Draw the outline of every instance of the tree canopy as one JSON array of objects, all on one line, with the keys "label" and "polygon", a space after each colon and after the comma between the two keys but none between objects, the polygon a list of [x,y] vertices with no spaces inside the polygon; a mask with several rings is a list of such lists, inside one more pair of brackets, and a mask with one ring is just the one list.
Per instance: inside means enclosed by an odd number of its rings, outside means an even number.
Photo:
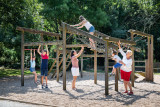
[{"label": "tree canopy", "polygon": [[[78,18],[81,14],[95,26],[96,30],[114,37],[126,39],[128,35],[127,31],[130,29],[134,29],[137,30],[154,35],[154,61],[160,61],[160,53],[158,52],[160,48],[160,1],[158,0],[1,0],[0,3],[1,7],[0,8],[0,51],[1,52],[0,59],[0,65],[3,65],[13,67],[17,66],[20,67],[20,44],[21,40],[20,36],[20,32],[16,31],[16,27],[18,26],[30,28],[47,31],[54,32],[60,32],[58,28],[61,24],[61,21],[71,24],[75,24],[79,22]],[[32,35],[27,33],[27,41],[34,40],[38,40],[40,37]],[[144,49],[147,47],[144,41],[140,41],[137,45]],[[135,58],[139,59],[143,56],[145,56],[143,51],[142,53],[136,53],[137,56]],[[46,36],[45,40],[54,40],[51,38]]]}]

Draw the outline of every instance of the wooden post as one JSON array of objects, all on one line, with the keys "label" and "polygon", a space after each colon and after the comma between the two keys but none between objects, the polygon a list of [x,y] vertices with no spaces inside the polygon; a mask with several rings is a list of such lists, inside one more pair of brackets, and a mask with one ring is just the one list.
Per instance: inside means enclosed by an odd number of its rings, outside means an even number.
[{"label": "wooden post", "polygon": [[119,74],[118,69],[117,67],[116,71],[115,80],[115,91],[119,92],[118,91],[118,81],[119,77],[118,72]]},{"label": "wooden post", "polygon": [[97,84],[97,51],[95,49],[94,54],[94,83]]},{"label": "wooden post", "polygon": [[[40,37],[40,41],[43,42],[43,34],[41,32]],[[41,72],[42,59],[41,57],[40,69]],[[43,44],[41,47],[41,53],[43,50]]]},{"label": "wooden post", "polygon": [[154,57],[153,58],[154,49],[154,45],[153,47],[154,39],[152,34],[151,39],[151,48],[150,46],[151,50],[150,53],[151,51],[151,62],[150,75],[151,78],[150,79],[153,83],[154,80],[153,73],[154,69],[153,71],[153,65],[154,61],[153,63]]},{"label": "wooden post", "polygon": [[[135,73],[135,68],[134,55],[134,47],[131,47],[132,55],[132,67],[131,80],[132,87],[134,87],[134,82],[135,80],[134,81],[135,77],[134,79],[135,74],[134,71]],[[134,35],[135,34],[131,33],[131,38],[132,42],[134,39]]]},{"label": "wooden post", "polygon": [[83,78],[83,54],[81,57],[81,78]]},{"label": "wooden post", "polygon": [[66,27],[64,23],[62,23],[63,31],[63,90],[66,90]]},{"label": "wooden post", "polygon": [[57,63],[56,66],[57,78],[57,82],[59,82],[59,46],[57,46],[56,59]]},{"label": "wooden post", "polygon": [[146,80],[148,69],[148,59],[146,59],[145,62],[145,78]]},{"label": "wooden post", "polygon": [[108,81],[108,69],[109,71],[108,66],[108,43],[109,45],[108,41],[106,41],[105,46],[105,95],[108,95],[109,94]]},{"label": "wooden post", "polygon": [[146,71],[147,71],[146,74],[146,81],[150,81],[150,74],[151,70],[150,72],[151,68],[151,47],[150,43],[151,43],[150,37],[148,37],[148,66],[147,64],[148,68]]},{"label": "wooden post", "polygon": [[24,86],[24,53],[25,55],[24,50],[24,45],[23,47],[24,41],[24,31],[22,31],[21,40],[21,86]]},{"label": "wooden post", "polygon": [[146,74],[146,80],[149,81],[153,82],[153,35],[150,37],[148,37],[148,63],[147,67],[148,65],[148,70],[145,71],[147,71]]},{"label": "wooden post", "polygon": [[135,73],[134,74],[135,70],[135,66],[134,55],[134,47],[131,47],[132,53],[133,53],[132,56],[132,70],[131,77],[132,87],[134,87],[134,85],[135,77],[134,79],[135,75],[134,77]]},{"label": "wooden post", "polygon": [[[57,82],[59,82],[59,57],[60,53],[59,50],[59,46],[57,45],[56,60],[57,60],[56,70],[57,72]],[[58,42],[59,41],[59,37],[57,37]]]}]

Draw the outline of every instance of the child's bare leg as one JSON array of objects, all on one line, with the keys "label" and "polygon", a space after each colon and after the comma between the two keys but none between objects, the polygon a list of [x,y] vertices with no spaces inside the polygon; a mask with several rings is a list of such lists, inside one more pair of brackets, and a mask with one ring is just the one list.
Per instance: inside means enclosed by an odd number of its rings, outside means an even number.
[{"label": "child's bare leg", "polygon": [[35,75],[35,82],[37,82],[37,73],[35,72],[32,73]]},{"label": "child's bare leg", "polygon": [[91,38],[89,38],[90,44],[92,48],[93,46],[93,45],[91,41]]},{"label": "child's bare leg", "polygon": [[94,42],[93,39],[89,38],[90,44],[94,49],[96,47]]},{"label": "child's bare leg", "polygon": [[45,76],[46,84],[47,86],[47,76]]},{"label": "child's bare leg", "polygon": [[112,73],[115,74],[116,74],[116,69],[113,65],[113,68]]},{"label": "child's bare leg", "polygon": [[41,83],[43,86],[43,82],[44,76],[41,76]]},{"label": "child's bare leg", "polygon": [[[89,38],[90,42],[91,42],[93,47],[95,48],[96,47],[93,39]],[[89,32],[89,34],[94,35],[94,32]]]}]

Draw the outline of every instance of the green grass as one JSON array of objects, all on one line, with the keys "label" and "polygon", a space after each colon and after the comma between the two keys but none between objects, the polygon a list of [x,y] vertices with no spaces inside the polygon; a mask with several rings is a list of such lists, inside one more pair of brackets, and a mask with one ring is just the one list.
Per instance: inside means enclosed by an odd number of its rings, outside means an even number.
[{"label": "green grass", "polygon": [[154,75],[160,75],[160,73],[154,73]]},{"label": "green grass", "polygon": [[[0,69],[0,77],[5,77],[12,76],[16,76],[21,75],[21,70],[19,69]],[[24,75],[27,75],[32,74],[29,70],[25,70],[27,71],[24,71]],[[38,73],[40,73],[40,71],[35,71]]]}]

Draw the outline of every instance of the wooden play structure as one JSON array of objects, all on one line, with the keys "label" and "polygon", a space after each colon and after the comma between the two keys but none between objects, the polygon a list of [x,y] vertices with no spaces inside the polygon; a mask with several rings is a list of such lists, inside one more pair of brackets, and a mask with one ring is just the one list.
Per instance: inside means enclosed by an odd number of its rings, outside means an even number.
[{"label": "wooden play structure", "polygon": [[[135,47],[136,43],[134,40],[134,34],[136,34],[148,37],[148,60],[147,65],[148,63],[148,69],[146,72],[146,80],[151,81],[153,81],[153,36],[146,34],[145,33],[133,30],[128,30],[131,34],[131,40],[119,39],[119,38],[112,37],[97,31],[95,31],[94,35],[90,35],[88,32],[72,27],[66,23],[62,22],[62,24],[60,28],[59,29],[61,30],[62,34],[48,32],[30,29],[21,27],[17,27],[17,31],[18,30],[22,32],[21,39],[21,86],[24,86],[24,52],[25,46],[29,46],[48,45],[56,45],[57,49],[55,50],[56,54],[56,60],[55,60],[50,68],[48,73],[52,72],[52,70],[55,65],[56,69],[53,72],[52,76],[54,76],[56,73],[57,81],[59,81],[59,72],[63,70],[63,90],[66,90],[66,71],[69,66],[71,63],[70,58],[70,54],[71,48],[77,48],[83,46],[91,49],[94,48],[90,46],[90,43],[89,38],[93,39],[95,43],[96,47],[96,50],[91,50],[95,52],[94,53],[93,55],[87,55],[83,54],[81,58],[81,70],[83,70],[83,58],[86,57],[94,57],[94,83],[97,84],[97,57],[104,57],[105,59],[105,65],[104,63],[105,71],[105,95],[109,95],[109,87],[108,89],[109,83],[109,76],[108,78],[109,67],[108,63],[111,53],[111,51],[114,49],[118,50],[117,43],[120,40],[122,44],[123,45],[127,45],[133,52],[132,58],[134,59],[134,54]],[[39,42],[30,42],[28,43],[24,42],[24,32],[26,32],[34,34],[40,34],[41,38]],[[55,37],[58,39],[54,41],[44,41],[43,38],[44,35]],[[118,91],[118,73],[116,73],[115,80],[115,91]],[[72,41],[70,39],[73,35],[79,44],[74,44],[68,42]],[[134,72],[132,72],[131,77],[132,82],[132,86],[134,86]],[[133,61],[133,71],[135,71],[135,69],[134,60]],[[60,55],[64,55],[61,58],[60,60]]]}]

